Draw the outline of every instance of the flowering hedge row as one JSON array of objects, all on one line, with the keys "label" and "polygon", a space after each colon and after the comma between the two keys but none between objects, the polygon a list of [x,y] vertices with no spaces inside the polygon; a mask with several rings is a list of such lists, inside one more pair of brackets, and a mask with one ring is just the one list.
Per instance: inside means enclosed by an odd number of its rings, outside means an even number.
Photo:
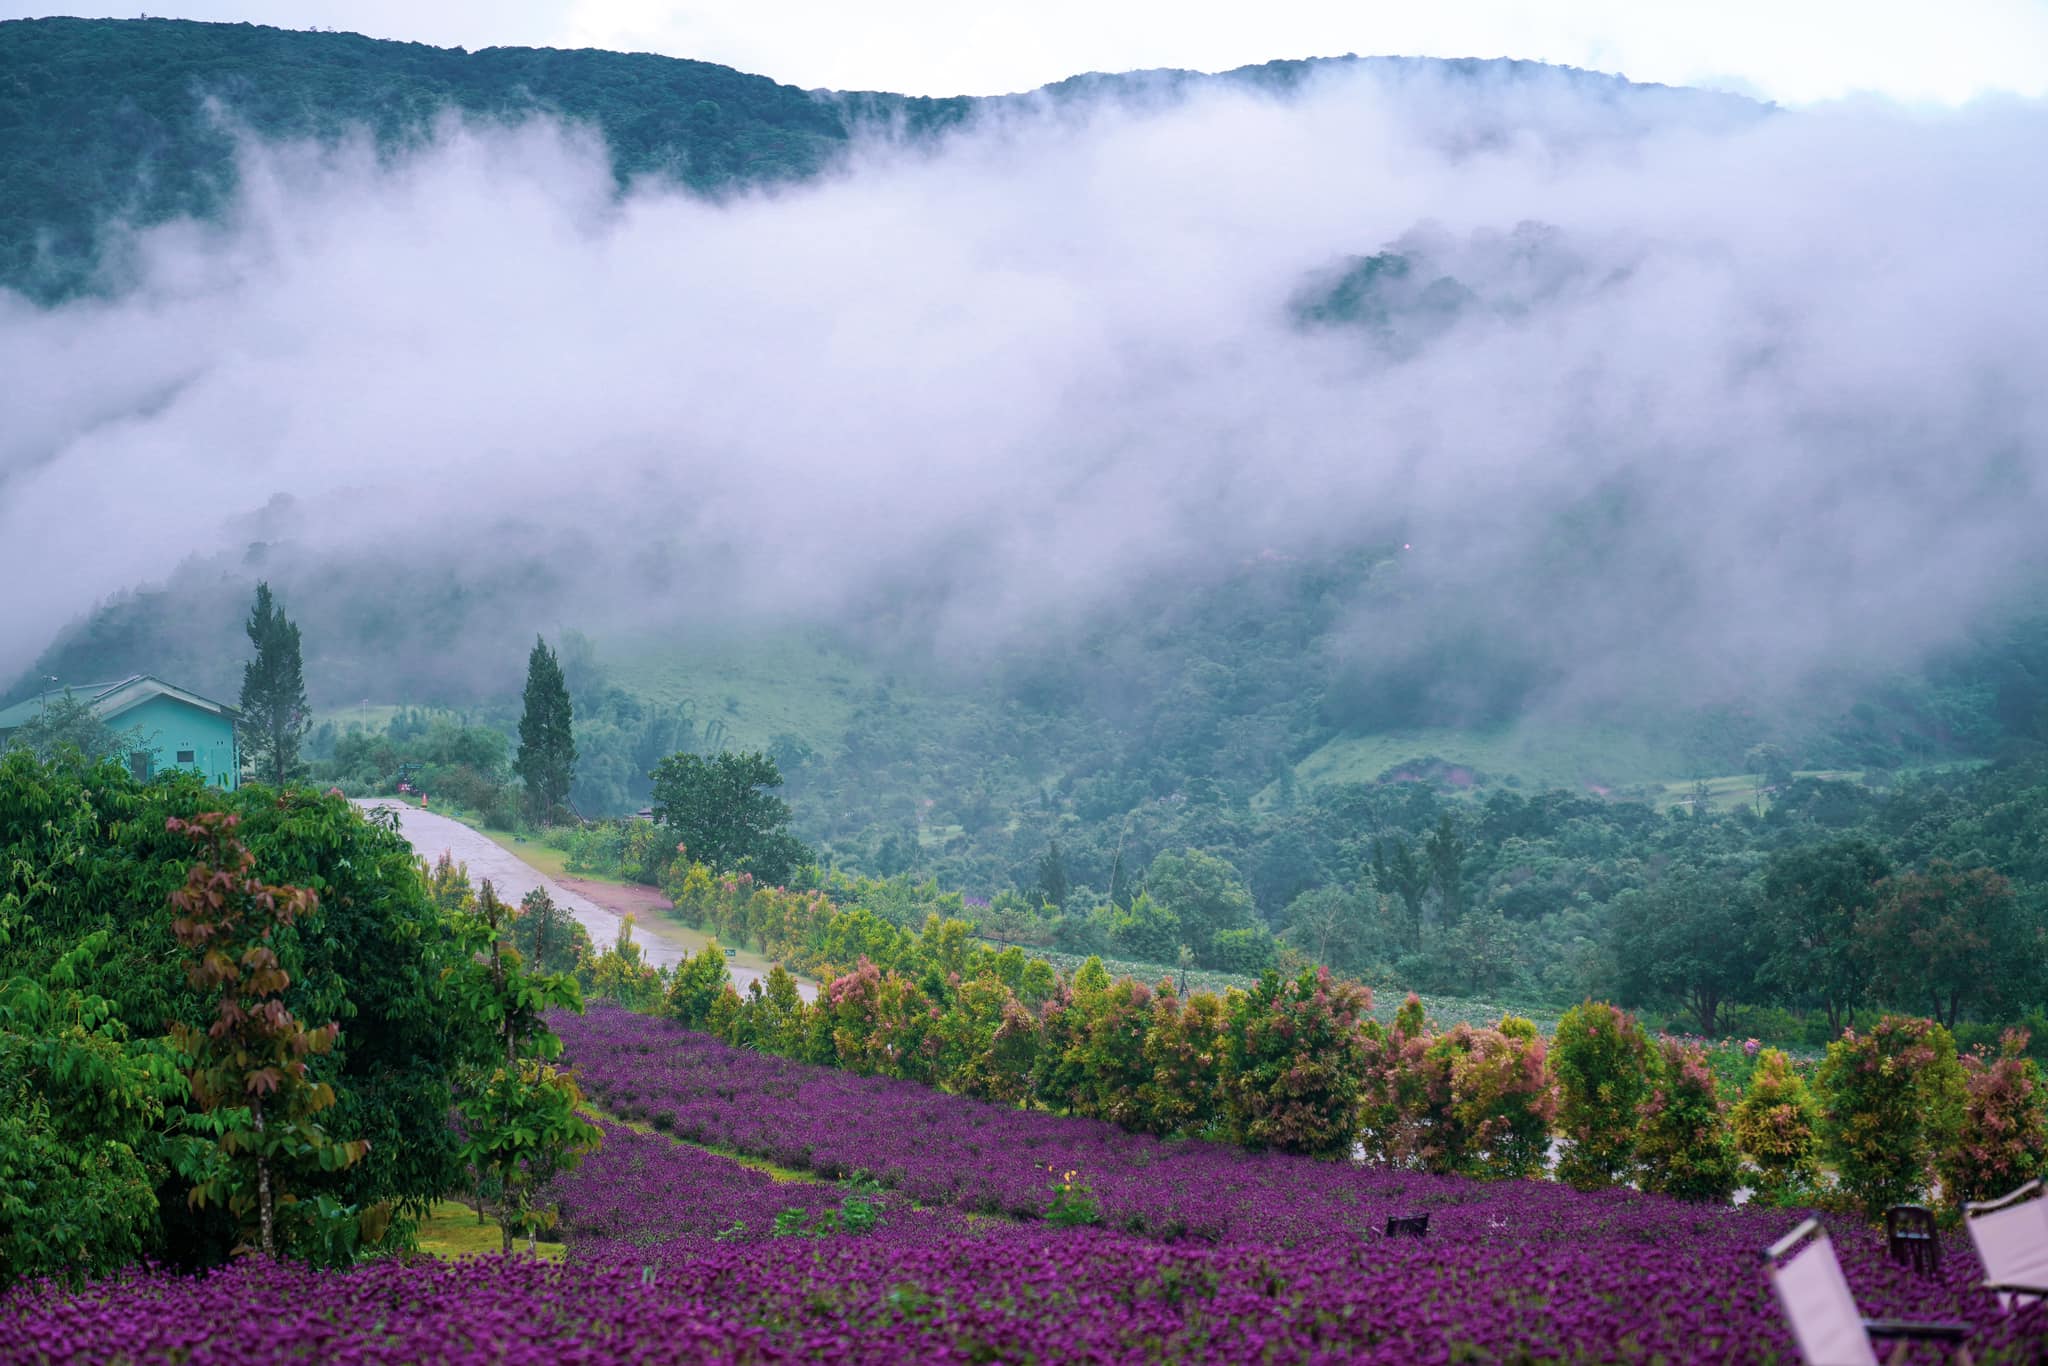
[{"label": "flowering hedge row", "polygon": [[[1567,1011],[1548,1043],[1526,1019],[1436,1031],[1412,996],[1387,1027],[1371,1019],[1368,991],[1315,970],[1289,981],[1270,973],[1251,990],[1180,997],[1170,985],[1114,980],[1092,958],[1064,982],[1013,949],[996,954],[972,939],[964,923],[938,920],[893,944],[893,968],[863,958],[810,1005],[780,970],[742,997],[731,989],[716,947],[684,966],[669,984],[667,1014],[734,1043],[824,1065],[917,1081],[985,1099],[1040,1106],[1161,1136],[1202,1136],[1325,1156],[1350,1153],[1433,1172],[1520,1178],[1547,1170],[1582,1190],[1628,1184],[1696,1200],[1725,1202],[1745,1183],[1766,1202],[1851,1204],[1869,1212],[1940,1189],[1953,1201],[2014,1186],[2048,1162],[2048,1092],[2016,1033],[1999,1059],[1958,1058],[1948,1032],[1932,1022],[1889,1017],[1832,1045],[1813,1094],[1770,1049],[1756,1063],[1768,1101],[1730,1110],[1710,1058],[1696,1041],[1652,1040],[1629,1014],[1594,1001]],[[1822,1160],[1840,1175],[1834,1186],[1819,1182]]]}]

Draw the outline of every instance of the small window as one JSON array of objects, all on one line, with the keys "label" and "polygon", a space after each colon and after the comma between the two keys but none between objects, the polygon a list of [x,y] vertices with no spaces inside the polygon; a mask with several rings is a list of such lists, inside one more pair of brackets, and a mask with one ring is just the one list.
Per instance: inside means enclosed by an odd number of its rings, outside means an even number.
[{"label": "small window", "polygon": [[150,751],[134,751],[129,754],[129,766],[132,777],[139,782],[151,781],[154,773],[153,756]]},{"label": "small window", "polygon": [[191,749],[183,749],[176,752],[176,762],[180,764],[192,764],[195,760],[195,751]]}]

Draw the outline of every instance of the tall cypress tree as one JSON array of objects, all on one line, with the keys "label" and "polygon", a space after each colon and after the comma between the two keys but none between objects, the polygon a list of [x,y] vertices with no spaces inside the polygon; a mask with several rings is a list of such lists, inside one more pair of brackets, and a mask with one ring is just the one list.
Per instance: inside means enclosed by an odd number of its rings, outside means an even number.
[{"label": "tall cypress tree", "polygon": [[304,683],[299,627],[284,616],[266,581],[258,583],[253,610],[245,628],[257,655],[246,665],[239,704],[241,714],[239,726],[245,749],[258,779],[280,788],[305,772],[299,757],[300,745],[311,723]]},{"label": "tall cypress tree", "polygon": [[524,708],[519,727],[519,744],[515,767],[525,786],[528,809],[535,820],[546,823],[567,803],[576,755],[572,729],[572,709],[567,687],[555,653],[538,636],[530,656],[523,698]]}]

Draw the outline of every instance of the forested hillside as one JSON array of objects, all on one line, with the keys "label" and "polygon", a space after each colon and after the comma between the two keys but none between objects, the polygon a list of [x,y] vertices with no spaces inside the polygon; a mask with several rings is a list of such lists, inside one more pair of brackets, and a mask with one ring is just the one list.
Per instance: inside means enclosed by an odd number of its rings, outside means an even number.
[{"label": "forested hillside", "polygon": [[[705,194],[805,179],[835,164],[857,128],[916,138],[959,125],[979,108],[1017,100],[912,97],[876,92],[807,91],[712,63],[642,53],[518,48],[445,49],[339,33],[161,19],[104,20],[53,18],[0,23],[0,284],[51,301],[92,285],[117,290],[124,281],[119,260],[105,261],[109,229],[218,214],[237,186],[236,138],[335,140],[365,133],[386,150],[419,142],[447,115],[506,122],[544,113],[587,125],[603,139],[620,186],[644,176],[673,180]],[[1697,107],[1725,120],[1752,116],[1749,102],[1526,63],[1367,59],[1396,67],[1537,81],[1567,78],[1607,101]],[[1040,92],[1051,103],[1101,99],[1158,100],[1209,79],[1286,87],[1323,62],[1286,60],[1211,77],[1179,71],[1074,77]]]},{"label": "forested hillside", "polygon": [[494,49],[474,53],[332,33],[166,20],[120,21],[49,19],[0,23],[0,208],[0,280],[43,298],[62,297],[91,278],[104,230],[114,221],[147,223],[216,213],[235,187],[235,137],[334,139],[365,131],[386,146],[418,139],[445,113],[504,120],[544,111],[591,122],[604,134],[619,179],[658,172],[705,191],[812,175],[845,144],[845,125],[839,112],[805,92],[713,64],[653,56],[590,51]]}]

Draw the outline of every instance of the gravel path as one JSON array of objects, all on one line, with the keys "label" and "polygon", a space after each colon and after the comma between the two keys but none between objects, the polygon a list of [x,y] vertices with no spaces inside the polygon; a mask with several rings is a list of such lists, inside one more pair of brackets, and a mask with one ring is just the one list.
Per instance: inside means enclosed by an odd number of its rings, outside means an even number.
[{"label": "gravel path", "polygon": [[[621,907],[606,907],[582,891],[569,889],[470,827],[445,815],[386,799],[355,799],[355,804],[367,811],[386,810],[398,812],[399,831],[421,857],[434,861],[445,851],[467,867],[472,886],[488,878],[500,900],[514,905],[535,887],[544,887],[553,901],[583,925],[599,950],[615,943],[621,922],[620,910],[637,911],[632,889],[621,889]],[[649,963],[670,968],[690,955],[693,947],[670,933],[651,915],[637,914],[633,937]],[[734,987],[743,992],[759,973],[737,964],[727,965]],[[597,893],[601,885],[578,879],[578,887]]]}]

